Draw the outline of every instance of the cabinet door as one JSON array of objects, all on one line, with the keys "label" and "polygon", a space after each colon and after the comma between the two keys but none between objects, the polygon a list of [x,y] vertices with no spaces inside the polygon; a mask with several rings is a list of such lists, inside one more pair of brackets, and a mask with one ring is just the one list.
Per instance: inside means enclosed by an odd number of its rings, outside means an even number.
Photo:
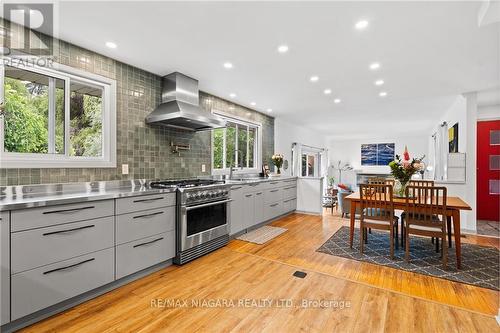
[{"label": "cabinet door", "polygon": [[243,186],[233,186],[231,189],[231,196],[232,202],[230,202],[230,207],[229,211],[230,215],[230,234],[233,235],[241,231],[246,227],[244,227],[243,212]]},{"label": "cabinet door", "polygon": [[254,225],[257,224],[264,222],[266,220],[265,216],[264,207],[264,192],[262,191],[257,191],[259,192],[255,192],[255,204],[255,208]]},{"label": "cabinet door", "polygon": [[244,193],[243,198],[243,211],[244,229],[252,227],[255,223],[255,197],[254,193]]},{"label": "cabinet door", "polygon": [[0,325],[7,324],[10,320],[10,259],[10,230],[9,211],[0,212],[0,255],[1,253],[0,262],[0,307]]}]

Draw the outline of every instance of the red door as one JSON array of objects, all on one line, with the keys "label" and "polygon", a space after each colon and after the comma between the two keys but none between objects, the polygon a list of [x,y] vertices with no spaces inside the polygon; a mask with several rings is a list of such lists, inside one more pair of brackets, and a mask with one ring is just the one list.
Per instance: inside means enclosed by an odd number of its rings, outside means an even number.
[{"label": "red door", "polygon": [[500,119],[493,121],[481,121],[477,123],[477,220],[500,221],[500,197],[499,193],[500,181]]}]

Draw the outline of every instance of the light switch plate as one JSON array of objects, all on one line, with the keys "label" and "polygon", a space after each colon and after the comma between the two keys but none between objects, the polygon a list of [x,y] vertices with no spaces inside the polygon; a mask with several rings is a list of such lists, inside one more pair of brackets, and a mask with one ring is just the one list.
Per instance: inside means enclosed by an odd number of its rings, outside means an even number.
[{"label": "light switch plate", "polygon": [[201,165],[201,170],[202,172],[206,172],[206,165],[204,164]]},{"label": "light switch plate", "polygon": [[122,164],[122,174],[124,175],[128,175],[129,171],[129,165],[127,164]]}]

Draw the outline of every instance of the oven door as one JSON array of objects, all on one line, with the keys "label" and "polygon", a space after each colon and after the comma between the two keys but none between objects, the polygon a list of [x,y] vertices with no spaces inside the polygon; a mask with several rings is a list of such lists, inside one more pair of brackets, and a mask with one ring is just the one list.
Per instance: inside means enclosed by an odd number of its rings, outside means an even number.
[{"label": "oven door", "polygon": [[229,230],[229,223],[228,204],[232,199],[224,200],[190,206],[181,206],[180,213],[180,239],[178,239],[179,251],[184,251],[193,247],[204,243],[208,241],[228,234]]}]

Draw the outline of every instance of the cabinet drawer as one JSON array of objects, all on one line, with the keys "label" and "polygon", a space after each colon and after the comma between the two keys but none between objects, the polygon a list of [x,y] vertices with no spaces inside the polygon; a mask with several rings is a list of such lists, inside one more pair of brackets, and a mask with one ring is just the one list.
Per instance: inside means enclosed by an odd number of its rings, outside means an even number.
[{"label": "cabinet drawer", "polygon": [[60,302],[109,283],[114,280],[114,249],[112,248],[92,253],[54,264],[45,266],[13,275],[11,284],[12,292],[12,320],[20,318],[29,314]]},{"label": "cabinet drawer", "polygon": [[281,185],[284,187],[288,187],[295,186],[296,188],[297,184],[297,179],[293,179],[289,180],[286,180],[282,181]]},{"label": "cabinet drawer", "polygon": [[175,234],[174,230],[169,232],[163,233],[154,236],[123,244],[116,247],[116,278],[118,279],[136,272],[162,262],[172,258],[175,256]]},{"label": "cabinet drawer", "polygon": [[174,206],[157,209],[120,215],[116,217],[116,243],[120,244],[139,239],[165,232],[174,230],[175,226],[175,206]]},{"label": "cabinet drawer", "polygon": [[11,268],[13,273],[16,273],[74,257],[114,246],[114,217],[106,217],[87,221],[70,223],[56,226],[36,229],[14,233],[11,236]]},{"label": "cabinet drawer", "polygon": [[283,203],[282,201],[274,203],[266,205],[265,214],[266,212],[266,220],[269,220],[277,217],[283,214]]},{"label": "cabinet drawer", "polygon": [[283,190],[280,188],[271,188],[273,189],[269,189],[264,192],[264,199],[266,203],[274,203],[280,201],[282,201],[283,197]]},{"label": "cabinet drawer", "polygon": [[34,208],[12,211],[11,216],[11,227],[13,232],[72,222],[92,219],[114,215],[114,207],[113,200],[104,200],[102,201],[95,201],[71,204]]},{"label": "cabinet drawer", "polygon": [[123,198],[116,199],[116,215],[121,214],[130,213],[138,211],[170,206],[174,206],[176,202],[176,197],[175,193],[161,193],[159,194],[149,195],[145,195],[133,197]]},{"label": "cabinet drawer", "polygon": [[283,187],[283,199],[289,199],[296,198],[297,188],[295,185],[291,185]]},{"label": "cabinet drawer", "polygon": [[296,198],[292,198],[294,199],[288,199],[283,201],[283,213],[287,213],[296,210],[296,206],[297,202]]}]

